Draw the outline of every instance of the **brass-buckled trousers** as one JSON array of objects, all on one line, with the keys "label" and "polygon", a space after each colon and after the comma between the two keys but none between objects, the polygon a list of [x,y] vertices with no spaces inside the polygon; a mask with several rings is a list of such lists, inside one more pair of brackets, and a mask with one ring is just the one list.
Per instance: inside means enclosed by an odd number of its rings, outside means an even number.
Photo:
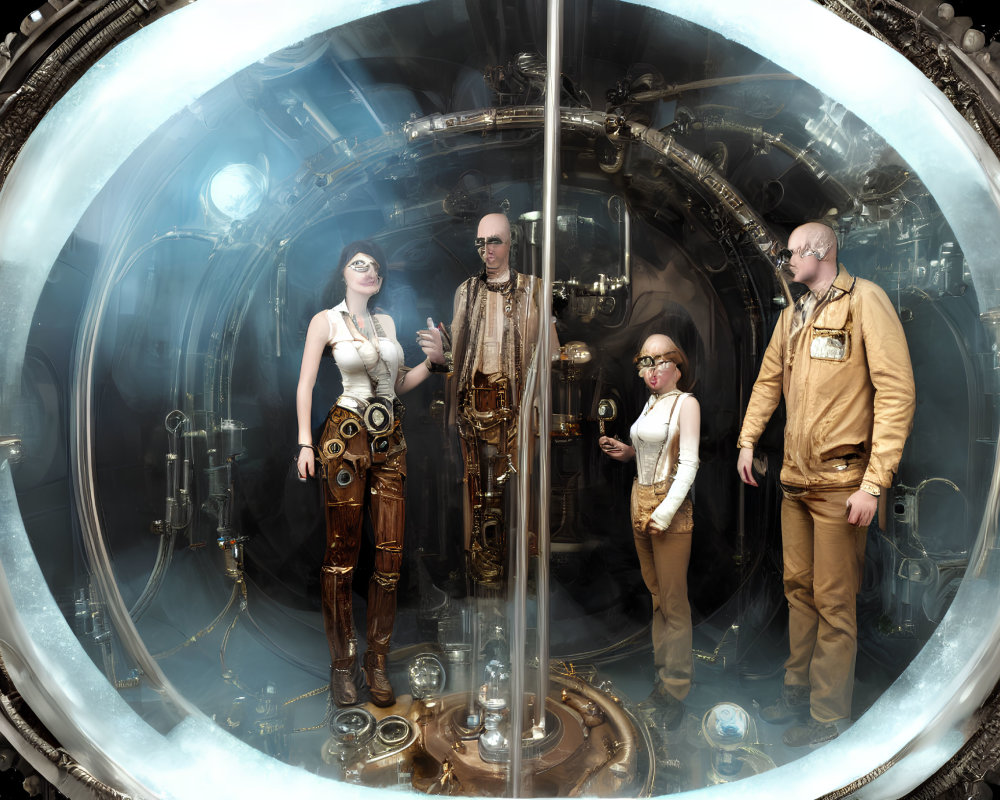
[{"label": "brass-buckled trousers", "polygon": [[516,449],[517,417],[510,405],[510,381],[502,376],[485,376],[476,372],[473,385],[461,394],[458,413],[458,425],[464,468],[464,545],[466,553],[468,576],[479,589],[493,590],[502,588],[505,582],[508,553],[505,509],[508,480],[517,457]]},{"label": "brass-buckled trousers", "polygon": [[352,607],[352,581],[359,554],[365,510],[370,514],[375,542],[375,568],[368,587],[367,626],[367,647],[371,652],[388,654],[396,608],[396,590],[400,574],[404,533],[406,450],[399,418],[382,443],[371,437],[358,414],[335,405],[329,414],[320,443],[323,465],[327,543],[321,578],[323,617],[333,664],[345,668],[354,662],[356,652]]}]

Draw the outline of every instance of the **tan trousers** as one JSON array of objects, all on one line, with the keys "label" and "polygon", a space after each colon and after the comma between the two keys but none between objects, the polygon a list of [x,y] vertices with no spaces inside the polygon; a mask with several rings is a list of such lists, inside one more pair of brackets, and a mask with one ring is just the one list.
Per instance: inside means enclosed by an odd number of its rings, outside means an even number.
[{"label": "tan trousers", "polygon": [[803,490],[783,486],[784,494],[781,511],[785,593],[789,609],[790,654],[785,666],[785,685],[809,686],[811,715],[821,723],[850,717],[854,682],[857,641],[856,597],[861,585],[867,529],[850,525],[846,518],[846,501],[857,488],[829,490]]},{"label": "tan trousers", "polygon": [[666,532],[650,536],[645,529],[652,513],[666,495],[669,484],[641,485],[636,481],[633,485],[631,508],[634,539],[643,579],[652,599],[652,635],[655,664],[659,681],[670,694],[679,700],[685,699],[690,690],[693,670],[692,655],[692,624],[687,588],[687,571],[690,559],[693,512],[691,501],[686,498],[679,508]]}]

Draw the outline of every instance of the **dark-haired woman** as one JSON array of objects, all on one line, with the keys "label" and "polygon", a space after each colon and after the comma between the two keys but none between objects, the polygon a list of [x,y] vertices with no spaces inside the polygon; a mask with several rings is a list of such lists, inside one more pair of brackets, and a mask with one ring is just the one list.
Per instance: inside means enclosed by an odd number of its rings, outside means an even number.
[{"label": "dark-haired woman", "polygon": [[[324,484],[327,543],[321,576],[322,610],[331,656],[330,693],[338,707],[358,703],[357,688],[352,677],[357,653],[352,610],[352,580],[359,553],[364,512],[369,511],[375,538],[375,569],[368,587],[367,646],[363,666],[372,703],[385,707],[396,701],[385,667],[396,609],[396,591],[402,559],[405,501],[406,447],[401,428],[403,407],[396,396],[417,386],[429,375],[426,362],[408,371],[403,364],[403,355],[391,316],[371,311],[369,302],[385,287],[385,258],[377,243],[365,240],[349,243],[343,250],[327,294],[343,294],[343,301],[313,316],[307,333],[296,397],[298,428],[297,470],[301,481],[316,474],[317,459]],[[343,390],[328,414],[318,446],[313,445],[311,425],[312,397],[322,353],[329,346],[343,381]]]}]

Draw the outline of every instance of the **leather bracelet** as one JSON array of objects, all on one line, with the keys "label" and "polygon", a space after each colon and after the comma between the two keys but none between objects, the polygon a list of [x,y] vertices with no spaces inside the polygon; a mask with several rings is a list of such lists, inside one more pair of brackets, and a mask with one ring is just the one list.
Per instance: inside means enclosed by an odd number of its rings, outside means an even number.
[{"label": "leather bracelet", "polygon": [[298,456],[301,452],[301,448],[308,448],[313,451],[314,455],[318,455],[318,450],[315,445],[302,443],[297,443],[297,449],[294,460],[297,460]]},{"label": "leather bracelet", "polygon": [[452,372],[453,366],[453,354],[449,351],[444,353],[445,363],[441,364],[431,361],[429,356],[426,361],[428,371],[432,373],[448,373]]}]

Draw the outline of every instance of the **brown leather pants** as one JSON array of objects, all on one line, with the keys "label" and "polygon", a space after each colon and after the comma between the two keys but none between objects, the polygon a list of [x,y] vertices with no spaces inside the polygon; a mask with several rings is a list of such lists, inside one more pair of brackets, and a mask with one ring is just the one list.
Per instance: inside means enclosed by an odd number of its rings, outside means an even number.
[{"label": "brown leather pants", "polygon": [[328,416],[319,447],[323,466],[327,543],[321,578],[323,616],[333,667],[350,668],[356,656],[356,641],[353,624],[352,601],[353,573],[358,560],[365,509],[370,514],[375,540],[375,570],[368,586],[367,643],[368,650],[383,655],[388,653],[396,609],[396,592],[402,560],[405,502],[406,447],[398,418],[389,434],[373,448],[371,438],[360,417],[352,411],[335,406]]}]

